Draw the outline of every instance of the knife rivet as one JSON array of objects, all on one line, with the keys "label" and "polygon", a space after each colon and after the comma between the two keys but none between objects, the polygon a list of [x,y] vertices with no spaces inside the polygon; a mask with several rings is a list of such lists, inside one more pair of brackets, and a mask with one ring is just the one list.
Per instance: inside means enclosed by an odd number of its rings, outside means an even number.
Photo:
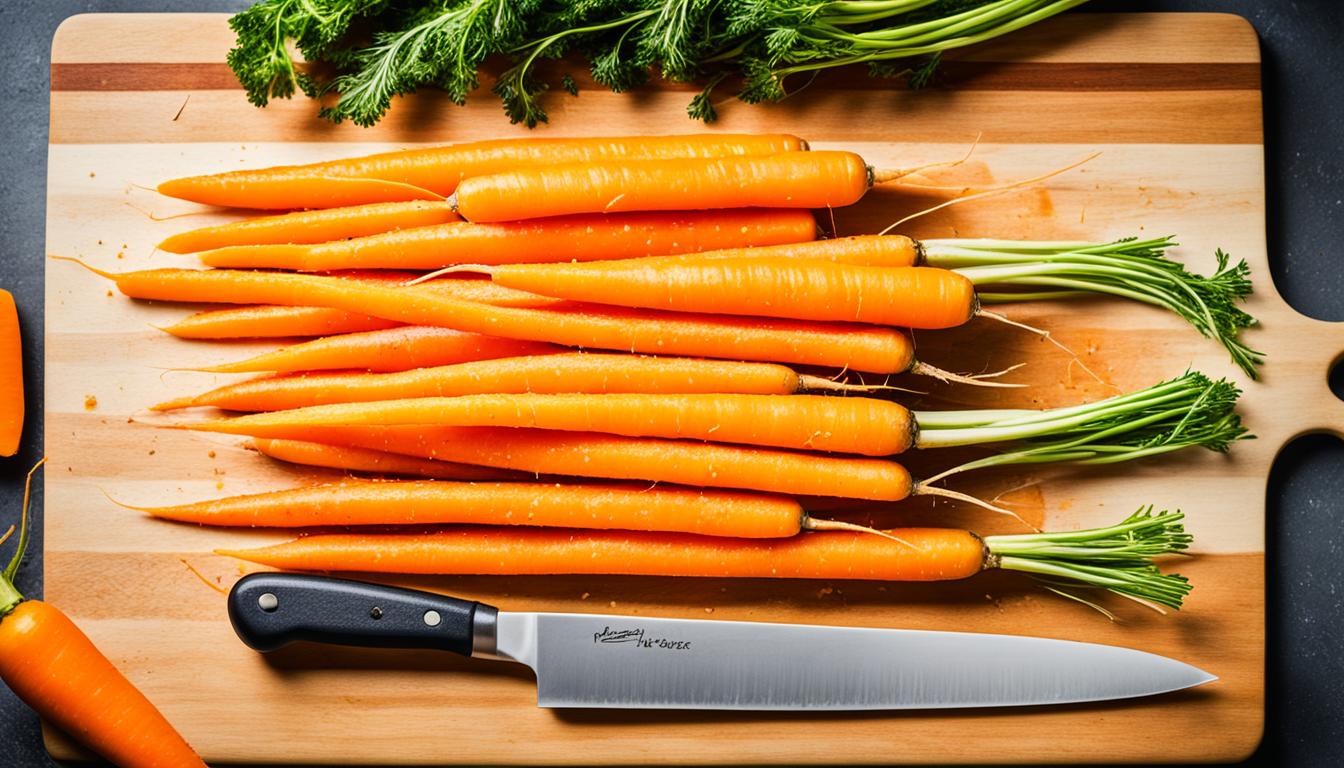
[{"label": "knife rivet", "polygon": [[371,609],[370,613],[370,617],[375,620],[381,619],[383,613],[380,607],[375,606]]},{"label": "knife rivet", "polygon": [[423,616],[424,623],[430,627],[437,627],[441,622],[441,615],[436,610],[427,610]]},{"label": "knife rivet", "polygon": [[262,594],[258,598],[258,605],[263,611],[270,612],[274,611],[278,606],[278,597],[272,593],[267,592]]}]

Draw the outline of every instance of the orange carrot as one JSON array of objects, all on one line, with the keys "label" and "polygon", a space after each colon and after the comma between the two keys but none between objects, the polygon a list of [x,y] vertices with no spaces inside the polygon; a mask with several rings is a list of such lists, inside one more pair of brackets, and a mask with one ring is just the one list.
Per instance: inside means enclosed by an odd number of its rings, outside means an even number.
[{"label": "orange carrot", "polygon": [[388,426],[411,425],[528,427],[566,431],[591,431],[630,436],[698,439],[741,444],[881,456],[904,452],[915,444],[916,422],[910,411],[896,403],[869,397],[833,397],[804,395],[702,394],[486,394],[324,405],[189,424],[190,429],[262,437],[289,437],[298,429],[337,426]]},{"label": "orange carrot", "polygon": [[358,448],[323,445],[301,441],[259,439],[252,440],[252,447],[264,455],[285,462],[313,466],[389,475],[421,477],[444,480],[470,480],[479,481],[524,479],[521,474],[505,470],[419,458],[386,452]]},{"label": "orange carrot", "polygon": [[423,227],[455,221],[459,218],[445,202],[424,201],[386,203],[298,212],[280,215],[258,217],[177,233],[161,241],[157,247],[161,250],[173,253],[190,253],[232,246],[275,244],[321,243],[409,228]]},{"label": "orange carrot", "polygon": [[576,532],[514,527],[455,527],[424,533],[362,533],[318,535],[251,550],[218,553],[281,568],[427,574],[536,575],[571,574],[760,578],[855,579],[890,581],[930,581],[962,579],[993,567],[1040,576],[1054,592],[1062,580],[1130,597],[1149,607],[1179,609],[1191,586],[1183,576],[1160,573],[1153,558],[1186,550],[1192,541],[1181,525],[1182,513],[1153,513],[1149,507],[1112,526],[1068,532],[989,536],[983,538],[970,531],[940,528],[896,528],[879,537],[851,531],[812,532],[786,538],[754,539],[701,536],[696,534],[613,531]]},{"label": "orange carrot", "polygon": [[794,499],[779,495],[621,484],[477,483],[434,481],[356,481],[241,496],[169,507],[136,508],[158,518],[216,526],[287,527],[440,524],[445,523],[683,532],[749,538],[789,537],[803,530],[849,527],[837,522],[811,519]]},{"label": "orange carrot", "polygon": [[362,370],[379,372],[402,371],[422,367],[440,366],[471,361],[559,352],[562,348],[543,343],[501,338],[434,327],[408,326],[383,330],[326,337],[286,347],[241,361],[208,367],[201,370],[220,373],[286,372],[332,370]]},{"label": "orange carrot", "polygon": [[[351,446],[439,461],[456,462],[551,475],[671,483],[690,486],[754,490],[800,496],[832,497],[894,502],[922,492],[902,465],[883,459],[827,456],[811,453],[702,442],[512,428],[397,427],[340,427],[295,430],[292,436],[324,443],[310,448],[314,455],[326,453],[332,463],[341,461],[340,446]],[[257,449],[269,455],[272,443],[256,440]]]},{"label": "orange carrot", "polygon": [[[678,265],[691,265],[699,269],[716,262],[750,260],[817,261],[875,267],[908,267],[925,265],[925,249],[922,243],[900,235],[862,235],[816,240],[799,240],[795,242],[739,248],[724,248],[706,251],[596,261],[570,258],[569,262],[588,261],[587,265],[595,269],[608,266],[618,275],[624,270],[642,267],[665,269]],[[531,260],[514,260],[507,262],[486,262],[448,266],[413,279],[407,285],[424,285],[443,275],[481,272],[489,274],[494,270],[486,268],[497,264],[522,265],[548,263]],[[513,226],[528,222],[511,222]]]},{"label": "orange carrot", "polygon": [[558,304],[543,308],[493,306],[434,293],[437,282],[411,288],[379,284],[374,281],[297,274],[218,270],[202,271],[163,269],[110,275],[125,294],[134,298],[186,301],[226,301],[334,307],[416,325],[430,325],[514,339],[548,342],[583,348],[832,367],[874,373],[918,373],[947,377],[945,373],[914,360],[912,340],[898,329],[860,324],[807,322],[630,310],[621,308]]},{"label": "orange carrot", "polygon": [[491,224],[453,223],[388,232],[355,239],[307,245],[243,245],[201,253],[202,263],[214,267],[279,268],[306,271],[325,271],[360,268],[429,269],[467,262],[491,264],[616,259],[808,241],[816,237],[816,224],[810,212],[803,210],[746,209],[725,211],[640,213],[613,215],[594,214],[532,221]]},{"label": "orange carrot", "polygon": [[684,158],[766,154],[807,148],[802,140],[790,135],[696,134],[663,136],[591,138],[506,139],[397,151],[297,166],[285,166],[174,179],[158,186],[162,194],[212,205],[254,208],[324,208],[390,201],[441,199],[455,190],[462,179],[529,165],[575,162],[616,161],[638,158]]},{"label": "orange carrot", "polygon": [[972,281],[955,271],[928,267],[875,267],[786,258],[715,259],[696,263],[636,260],[595,264],[534,264],[481,267],[497,284],[558,298],[624,306],[688,312],[704,312],[823,321],[844,321],[927,329],[951,328],[967,322],[980,310]]},{"label": "orange carrot", "polygon": [[856,203],[874,183],[873,172],[857,154],[840,151],[792,151],[763,155],[580,162],[516,168],[463,180],[449,201],[464,219],[474,222],[509,221],[570,214],[755,207],[774,208],[834,208]]},{"label": "orange carrot", "polygon": [[391,304],[402,304],[408,307],[452,308],[463,302],[486,304],[503,307],[533,308],[561,306],[562,301],[496,285],[485,279],[438,280],[406,288],[401,284],[415,277],[417,272],[353,271],[321,276],[242,270],[200,270],[165,268],[115,274],[93,270],[98,274],[115,280],[120,290],[130,298],[190,303],[264,304],[298,306],[322,306],[367,314],[391,320],[404,320],[409,309],[396,310]]},{"label": "orange carrot", "polygon": [[11,456],[17,452],[21,439],[25,413],[22,355],[22,344],[16,306],[12,294],[0,288],[0,456]]},{"label": "orange carrot", "polygon": [[1040,410],[910,411],[897,404],[868,397],[830,397],[810,395],[712,394],[496,394],[337,404],[250,415],[190,425],[195,430],[269,437],[293,437],[293,431],[320,427],[413,425],[530,427],[568,431],[590,431],[632,436],[699,439],[720,442],[882,456],[912,449],[1013,442],[1014,449],[965,464],[941,476],[971,468],[1018,463],[1073,462],[1113,463],[1199,446],[1223,452],[1247,433],[1234,409],[1241,391],[1227,380],[1214,381],[1195,371],[1184,375],[1141,390],[1075,406]]},{"label": "orange carrot", "polygon": [[226,385],[196,396],[181,398],[154,406],[155,411],[194,407],[211,407],[239,411],[274,411],[326,404],[494,393],[733,393],[788,394],[817,390],[864,391],[864,387],[796,373],[792,369],[774,364],[573,352],[561,354],[493,359],[389,373],[313,373],[257,379]]},{"label": "orange carrot", "polygon": [[756,540],[663,533],[634,533],[622,531],[591,531],[578,535],[571,531],[538,528],[472,527],[417,534],[350,533],[316,535],[257,549],[218,553],[282,569],[424,574],[515,575],[582,574],[762,578],[861,579],[891,581],[924,581],[958,579],[972,576],[993,561],[980,538],[969,531],[937,528],[898,529],[887,532],[902,542],[860,533],[840,532],[812,533],[788,538]]},{"label": "orange carrot", "polygon": [[143,695],[64,613],[49,603],[25,598],[14,586],[14,577],[27,546],[27,512],[32,476],[30,471],[25,491],[18,549],[0,576],[0,680],[42,717],[116,765],[128,768],[205,768],[205,764],[148,699]]},{"label": "orange carrot", "polygon": [[344,310],[316,307],[262,305],[222,309],[200,312],[161,329],[175,336],[186,339],[212,339],[314,337],[386,329],[400,327],[400,323]]}]

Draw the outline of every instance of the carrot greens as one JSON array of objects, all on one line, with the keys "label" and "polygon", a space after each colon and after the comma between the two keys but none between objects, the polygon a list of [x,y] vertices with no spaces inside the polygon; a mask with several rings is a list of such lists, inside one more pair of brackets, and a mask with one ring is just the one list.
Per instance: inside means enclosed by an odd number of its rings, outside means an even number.
[{"label": "carrot greens", "polygon": [[[238,39],[227,60],[255,105],[264,106],[270,98],[289,98],[298,89],[311,96],[338,91],[341,101],[320,111],[324,117],[372,126],[386,113],[393,97],[427,86],[441,88],[458,105],[477,87],[480,66],[489,55],[507,55],[515,62],[493,87],[511,120],[533,126],[548,119],[539,98],[553,83],[574,94],[578,89],[571,72],[538,73],[536,63],[570,54],[581,56],[596,83],[619,93],[645,83],[655,70],[669,81],[702,83],[704,88],[687,107],[690,117],[708,122],[716,119],[712,90],[727,80],[740,83],[737,97],[746,102],[776,101],[803,86],[821,70],[852,64],[867,65],[873,77],[903,77],[913,88],[929,83],[942,52],[998,37],[1082,4],[1086,0],[748,0],[726,3],[697,0],[261,0],[230,20]],[[307,61],[325,64],[335,75],[326,81],[296,66],[285,45],[291,39]]]},{"label": "carrot greens", "polygon": [[1239,331],[1255,325],[1257,320],[1236,305],[1252,292],[1248,265],[1244,260],[1231,265],[1230,257],[1220,249],[1216,251],[1217,267],[1208,277],[1189,272],[1181,263],[1165,258],[1165,250],[1176,245],[1172,236],[1144,239],[1130,238],[1103,243],[957,239],[920,241],[925,264],[956,270],[975,284],[980,302],[985,304],[1069,298],[1095,294],[1106,294],[1161,307],[1182,317],[1202,334],[1225,346],[1235,363],[1253,379],[1258,378],[1257,366],[1263,362],[1263,353],[1253,350],[1238,338]]}]

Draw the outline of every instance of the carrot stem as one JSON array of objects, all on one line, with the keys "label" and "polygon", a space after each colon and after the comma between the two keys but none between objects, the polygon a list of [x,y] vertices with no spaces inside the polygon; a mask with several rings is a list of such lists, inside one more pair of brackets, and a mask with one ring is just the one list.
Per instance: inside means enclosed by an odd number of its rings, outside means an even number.
[{"label": "carrot stem", "polygon": [[[1074,298],[1089,294],[1106,294],[1160,307],[1179,315],[1205,336],[1225,346],[1235,363],[1253,379],[1258,378],[1257,366],[1263,362],[1263,353],[1252,349],[1236,338],[1242,329],[1256,325],[1256,319],[1235,306],[1252,292],[1248,266],[1244,260],[1230,266],[1230,257],[1220,249],[1216,253],[1218,267],[1210,277],[1189,272],[1182,264],[1163,257],[1166,249],[1177,245],[1171,236],[1145,239],[1127,238],[1106,243],[1006,241],[1002,240],[929,240],[921,242],[925,264],[958,270],[975,285],[982,304],[1033,300]],[[998,292],[980,292],[980,287],[999,288]],[[1016,293],[1020,289],[1046,289]]]},{"label": "carrot stem", "polygon": [[26,476],[21,509],[18,538],[15,551],[4,570],[0,574],[0,618],[11,612],[25,598],[14,585],[18,569],[22,563],[29,540],[28,516],[30,507],[32,483],[35,473],[46,463],[46,457],[42,457],[29,471]]},{"label": "carrot stem", "polygon": [[1162,574],[1152,563],[1153,557],[1183,552],[1193,540],[1180,523],[1184,516],[1180,511],[1153,513],[1150,506],[1141,509],[1117,525],[1080,531],[990,536],[983,540],[998,568],[1032,574],[1050,585],[1061,581],[1095,587],[1137,600],[1178,609],[1191,589],[1187,579],[1177,574]]},{"label": "carrot stem", "polygon": [[1147,457],[1198,445],[1222,453],[1237,439],[1252,439],[1233,410],[1240,391],[1227,380],[1212,381],[1196,371],[1140,391],[1084,405],[1040,411],[921,412],[914,415],[920,426],[919,447],[938,447],[1013,440],[1020,447],[959,465],[925,480],[926,485],[968,470],[997,466],[1050,463],[1107,464]]}]

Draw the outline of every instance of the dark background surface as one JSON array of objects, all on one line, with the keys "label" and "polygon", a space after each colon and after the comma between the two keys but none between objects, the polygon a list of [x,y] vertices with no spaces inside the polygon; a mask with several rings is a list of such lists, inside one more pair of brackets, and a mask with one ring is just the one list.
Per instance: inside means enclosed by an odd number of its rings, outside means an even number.
[{"label": "dark background surface", "polygon": [[[1090,3],[1088,8],[1099,11],[1227,11],[1248,17],[1260,35],[1263,58],[1268,232],[1274,283],[1292,306],[1304,314],[1327,320],[1344,321],[1344,283],[1339,274],[1344,228],[1344,5],[1338,0],[1270,1],[1240,0],[1141,0]],[[1268,592],[1267,719],[1265,739],[1254,763],[1306,766],[1344,764],[1344,500],[1344,442],[1317,434],[1294,441],[1282,452],[1270,476],[1267,504]],[[44,200],[45,194],[50,40],[63,18],[85,12],[166,11],[237,11],[249,3],[237,0],[0,0],[0,137],[0,180],[0,286],[15,294],[23,327],[28,415],[24,449],[16,458],[0,459],[0,522],[17,521],[24,472],[40,455],[42,412]],[[42,746],[37,718],[0,685],[0,766],[53,766]],[[40,491],[34,501],[35,529],[27,564],[20,572],[18,588],[30,597],[42,595]],[[1344,364],[1330,376],[1335,393],[1344,398]]]}]

